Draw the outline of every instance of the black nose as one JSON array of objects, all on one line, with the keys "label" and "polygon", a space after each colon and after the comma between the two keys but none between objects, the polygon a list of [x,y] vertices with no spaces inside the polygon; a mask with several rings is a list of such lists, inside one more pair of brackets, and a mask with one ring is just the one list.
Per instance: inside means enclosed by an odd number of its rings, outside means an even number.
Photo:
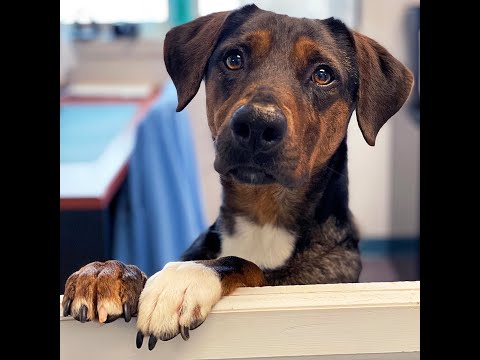
[{"label": "black nose", "polygon": [[230,124],[233,136],[236,141],[240,146],[253,152],[267,151],[271,150],[281,143],[286,134],[287,126],[287,122],[284,114],[278,107],[268,104],[248,104],[242,106],[238,109],[234,113]]}]

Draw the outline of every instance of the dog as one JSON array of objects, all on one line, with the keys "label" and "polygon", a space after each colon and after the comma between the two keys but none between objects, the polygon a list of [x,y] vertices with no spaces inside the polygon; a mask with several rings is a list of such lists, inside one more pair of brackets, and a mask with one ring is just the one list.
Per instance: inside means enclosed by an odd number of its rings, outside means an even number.
[{"label": "dog", "polygon": [[357,282],[362,268],[358,246],[359,236],[348,205],[347,145],[346,141],[347,127],[354,109],[364,140],[373,147],[380,128],[403,106],[412,90],[413,74],[383,47],[370,38],[348,28],[339,20],[332,18],[321,20],[288,17],[249,5],[233,11],[214,13],[173,28],[166,35],[163,52],[166,68],[177,90],[179,111],[185,108],[198,91],[201,81],[205,81],[208,122],[216,153],[214,165],[223,186],[223,200],[217,220],[186,249],[180,261],[166,264],[164,268],[149,278],[139,268],[113,260],[89,263],[67,278],[62,304],[64,316],[70,315],[82,322],[94,320],[104,323],[123,317],[127,321],[137,315],[137,348],[141,347],[145,336],[149,336],[148,349],[153,349],[158,339],[166,341],[180,334],[184,340],[205,320],[213,305],[239,287]]}]

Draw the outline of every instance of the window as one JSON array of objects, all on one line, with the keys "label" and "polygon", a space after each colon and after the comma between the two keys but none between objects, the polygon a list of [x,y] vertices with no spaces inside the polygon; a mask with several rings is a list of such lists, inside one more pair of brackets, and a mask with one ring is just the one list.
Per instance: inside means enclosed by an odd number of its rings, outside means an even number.
[{"label": "window", "polygon": [[200,16],[206,15],[210,13],[215,12],[235,9],[248,4],[254,3],[260,8],[273,11],[295,17],[305,17],[321,19],[333,16],[342,20],[351,27],[355,27],[358,14],[357,8],[358,6],[356,0],[303,0],[301,3],[289,0],[258,0],[254,1],[248,0],[198,0],[198,11]]},{"label": "window", "polygon": [[213,12],[225,11],[234,9],[239,7],[243,5],[244,1],[240,0],[198,0],[198,10],[199,16],[207,15]]},{"label": "window", "polygon": [[64,23],[69,24],[76,22],[83,23],[88,23],[92,22],[101,23],[129,22],[136,23],[160,23],[168,21],[168,0],[139,0],[135,1],[127,0],[60,0],[60,21]]}]

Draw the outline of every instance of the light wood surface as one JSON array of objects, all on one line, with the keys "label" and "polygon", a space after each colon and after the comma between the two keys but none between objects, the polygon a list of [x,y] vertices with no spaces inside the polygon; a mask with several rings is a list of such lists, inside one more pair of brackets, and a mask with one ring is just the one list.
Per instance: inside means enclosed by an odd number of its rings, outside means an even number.
[{"label": "light wood surface", "polygon": [[230,296],[225,297],[216,305],[203,325],[191,333],[190,339],[186,342],[179,336],[169,342],[159,342],[153,351],[148,351],[146,344],[139,351],[135,346],[136,325],[134,319],[129,323],[119,320],[109,324],[90,323],[82,324],[69,317],[65,318],[60,315],[61,347],[61,359],[225,359],[229,358],[242,359],[268,358],[283,359],[362,360],[408,360],[419,359],[419,323],[420,301],[419,282],[388,282],[382,283],[338,284],[252,288],[239,289]]}]

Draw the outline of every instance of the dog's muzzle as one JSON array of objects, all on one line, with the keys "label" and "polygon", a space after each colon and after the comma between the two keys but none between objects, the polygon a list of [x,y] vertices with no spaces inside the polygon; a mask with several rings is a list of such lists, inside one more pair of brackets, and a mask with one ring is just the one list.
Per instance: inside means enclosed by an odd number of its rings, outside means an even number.
[{"label": "dog's muzzle", "polygon": [[258,103],[254,102],[243,105],[236,110],[231,117],[228,131],[230,132],[228,137],[229,149],[228,154],[222,153],[215,163],[217,171],[230,176],[238,182],[253,184],[270,184],[278,181],[272,168],[272,164],[278,163],[279,150],[287,132],[287,120],[282,111],[275,105],[268,103]]}]

